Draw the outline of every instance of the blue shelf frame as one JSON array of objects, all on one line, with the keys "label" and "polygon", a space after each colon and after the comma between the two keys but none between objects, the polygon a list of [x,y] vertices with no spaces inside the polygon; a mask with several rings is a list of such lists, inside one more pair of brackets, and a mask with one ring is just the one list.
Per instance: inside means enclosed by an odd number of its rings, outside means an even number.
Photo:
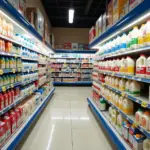
[{"label": "blue shelf frame", "polygon": [[98,109],[95,104],[94,104],[90,98],[87,98],[88,103],[89,105],[92,109],[92,110],[95,114],[99,120],[99,121],[103,127],[106,131],[110,138],[112,142],[116,145],[118,150],[126,150],[127,149],[124,144],[120,141],[120,138],[118,138],[111,128],[109,126],[105,120],[104,121],[104,116],[102,114]]},{"label": "blue shelf frame", "polygon": [[7,148],[7,150],[12,150],[16,148],[16,147],[22,139],[23,138],[25,134],[28,130],[31,125],[37,118],[44,108],[53,95],[55,90],[55,88],[53,88],[46,99],[45,100],[43,104],[42,102],[42,104],[32,117],[24,127],[22,130],[10,144]]},{"label": "blue shelf frame", "polygon": [[119,30],[123,27],[130,23],[139,17],[139,14],[142,14],[150,10],[149,4],[149,0],[145,0],[136,7],[132,10],[126,15],[122,18],[115,24],[107,30],[101,35],[92,42],[89,44],[89,48],[91,48],[96,45],[107,37]]},{"label": "blue shelf frame", "polygon": [[71,50],[61,49],[55,49],[54,52],[57,53],[77,53],[90,54],[94,54],[98,51],[96,50],[73,50],[69,49]]},{"label": "blue shelf frame", "polygon": [[[38,33],[34,27],[32,27],[32,25],[27,21],[28,20],[24,18],[7,0],[0,0],[0,9],[1,9],[8,13],[13,19],[17,21],[17,23],[21,24],[21,26],[22,26],[26,29],[33,35],[42,42],[43,40],[42,36]],[[45,44],[51,49],[53,50],[53,49],[49,43],[48,45],[47,41]]]},{"label": "blue shelf frame", "polygon": [[69,85],[78,86],[83,85],[88,86],[92,86],[92,80],[91,82],[89,81],[85,82],[87,81],[83,82],[84,81],[80,82],[53,82],[53,85],[67,85],[65,86]]}]

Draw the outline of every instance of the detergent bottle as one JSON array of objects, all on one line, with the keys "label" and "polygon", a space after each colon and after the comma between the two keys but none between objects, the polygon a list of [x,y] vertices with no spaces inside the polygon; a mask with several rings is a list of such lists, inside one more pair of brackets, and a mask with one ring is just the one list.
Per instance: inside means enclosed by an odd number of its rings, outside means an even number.
[{"label": "detergent bottle", "polygon": [[138,48],[138,41],[139,31],[137,26],[135,26],[132,31],[131,34],[132,38],[131,42],[132,40],[131,44],[131,48],[134,49]]},{"label": "detergent bottle", "polygon": [[146,130],[150,129],[149,128],[149,124],[150,116],[150,112],[149,111],[145,111],[142,117],[142,119],[141,126]]},{"label": "detergent bottle", "polygon": [[143,77],[147,76],[146,75],[146,56],[143,54],[142,53],[138,59],[137,58],[136,65],[136,76]]}]

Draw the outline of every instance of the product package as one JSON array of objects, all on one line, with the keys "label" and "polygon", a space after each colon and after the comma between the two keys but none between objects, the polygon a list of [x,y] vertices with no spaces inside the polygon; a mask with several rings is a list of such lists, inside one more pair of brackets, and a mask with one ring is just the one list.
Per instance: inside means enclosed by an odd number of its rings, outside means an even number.
[{"label": "product package", "polygon": [[113,24],[113,1],[111,0],[109,4],[108,3],[107,12],[107,28],[111,27]]},{"label": "product package", "polygon": [[65,44],[64,42],[64,49],[71,49],[72,46],[70,42],[66,42]]},{"label": "product package", "polygon": [[26,14],[26,0],[19,0],[19,11],[24,17]]},{"label": "product package", "polygon": [[79,50],[83,50],[84,48],[84,44],[78,44],[78,48]]},{"label": "product package", "polygon": [[93,25],[89,32],[89,43],[92,42],[96,35],[95,25],[94,27]]},{"label": "product package", "polygon": [[105,32],[106,30],[106,13],[104,13],[102,17],[103,18],[102,21],[102,32]]},{"label": "product package", "polygon": [[78,48],[78,43],[72,43],[72,48],[73,50],[77,50]]},{"label": "product package", "polygon": [[129,0],[129,11],[130,11],[142,2],[145,0]]}]

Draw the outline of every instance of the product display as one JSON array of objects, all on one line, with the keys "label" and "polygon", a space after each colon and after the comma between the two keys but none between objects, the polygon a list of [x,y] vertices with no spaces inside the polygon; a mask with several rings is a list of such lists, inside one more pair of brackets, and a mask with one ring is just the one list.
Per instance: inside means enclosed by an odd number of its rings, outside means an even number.
[{"label": "product display", "polygon": [[[86,81],[90,82],[91,80],[91,72],[93,67],[92,62],[92,54],[69,54],[63,54],[63,53],[57,56],[57,54],[52,58],[51,59],[51,78],[54,78],[54,82],[82,82]],[[65,58],[62,56],[64,55],[66,55],[64,56],[68,58]]]}]

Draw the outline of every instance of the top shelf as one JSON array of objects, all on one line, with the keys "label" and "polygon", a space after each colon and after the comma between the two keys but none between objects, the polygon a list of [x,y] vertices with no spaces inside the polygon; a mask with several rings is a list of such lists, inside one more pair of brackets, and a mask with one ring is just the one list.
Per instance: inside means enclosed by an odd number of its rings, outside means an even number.
[{"label": "top shelf", "polygon": [[32,26],[18,11],[6,0],[0,0],[0,10],[6,14],[4,15],[11,17],[13,20],[14,21],[19,25],[17,26],[22,26],[20,27],[24,29],[22,30],[26,30],[30,34],[38,41],[46,47],[46,49],[52,50],[53,52],[53,49],[50,44],[47,43],[47,41],[44,45],[42,41],[44,40],[43,39],[42,36],[38,33],[34,27],[32,27]]},{"label": "top shelf", "polygon": [[96,50],[73,50],[69,49],[71,50],[67,49],[69,50],[63,49],[55,49],[55,53],[77,53],[90,54],[94,54],[98,51]]},{"label": "top shelf", "polygon": [[135,21],[138,17],[139,19],[139,14],[143,14],[150,10],[149,4],[149,0],[145,0],[142,2],[136,7],[132,10],[126,15],[122,18],[116,23],[111,27],[108,29],[102,34],[94,40],[89,44],[89,48],[93,48],[98,46],[100,44],[109,40],[113,37],[116,36],[122,32],[123,32],[122,28],[127,26],[128,25],[132,25],[133,21]]}]

